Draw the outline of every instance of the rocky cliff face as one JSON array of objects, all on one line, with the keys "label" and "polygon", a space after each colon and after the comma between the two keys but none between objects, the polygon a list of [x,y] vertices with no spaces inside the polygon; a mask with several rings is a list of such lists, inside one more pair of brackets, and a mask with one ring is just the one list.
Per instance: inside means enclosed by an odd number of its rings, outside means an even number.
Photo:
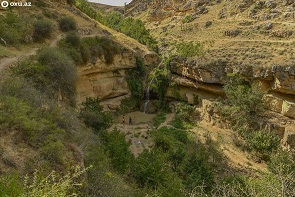
[{"label": "rocky cliff face", "polygon": [[[261,87],[266,93],[264,97],[264,101],[266,105],[271,112],[267,113],[265,120],[257,123],[261,128],[274,131],[280,136],[284,143],[289,145],[294,148],[295,146],[295,77],[295,66],[284,67],[278,66],[268,67],[257,70],[250,66],[248,67],[233,66],[226,62],[218,61],[190,60],[182,58],[174,58],[171,64],[171,71],[173,75],[172,80],[180,86],[180,93],[182,97],[192,104],[194,103],[194,98],[198,98],[199,106],[200,118],[204,120],[220,127],[227,128],[228,124],[221,119],[216,105],[215,98],[223,97],[224,93],[222,87],[226,81],[227,73],[243,74],[253,85],[255,84]],[[173,97],[172,91],[169,91],[167,95]]]},{"label": "rocky cliff face", "polygon": [[[104,106],[112,110],[119,106],[122,99],[130,96],[130,92],[127,84],[125,71],[128,69],[133,69],[136,65],[136,57],[140,55],[135,53],[129,50],[114,56],[114,60],[111,64],[107,64],[103,58],[98,59],[94,64],[88,64],[85,66],[79,68],[79,79],[77,85],[77,100],[78,104],[82,103],[88,97],[99,98]],[[159,60],[159,58],[156,54],[152,53],[147,53],[142,55],[145,65],[149,66],[157,64]]]},{"label": "rocky cliff face", "polygon": [[228,66],[227,62],[219,61],[212,61],[194,60],[188,61],[187,59],[175,58],[171,64],[171,70],[175,77],[173,78],[179,85],[207,91],[208,93],[223,95],[222,86],[224,85],[227,74],[228,73],[240,74],[244,76],[253,84],[257,84],[266,92],[265,101],[270,110],[283,114],[283,115],[291,118],[295,118],[295,66],[282,67],[280,66],[274,66],[271,68],[261,68],[258,70],[250,66],[246,67],[234,66]]}]

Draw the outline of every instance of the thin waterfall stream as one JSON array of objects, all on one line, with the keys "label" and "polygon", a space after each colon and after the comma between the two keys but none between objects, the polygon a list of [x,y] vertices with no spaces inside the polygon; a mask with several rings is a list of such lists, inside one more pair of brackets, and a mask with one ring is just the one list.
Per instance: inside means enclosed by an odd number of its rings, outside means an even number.
[{"label": "thin waterfall stream", "polygon": [[149,83],[146,91],[146,97],[144,105],[144,113],[146,113],[148,106],[148,105],[150,101],[150,87],[155,77],[153,77]]}]

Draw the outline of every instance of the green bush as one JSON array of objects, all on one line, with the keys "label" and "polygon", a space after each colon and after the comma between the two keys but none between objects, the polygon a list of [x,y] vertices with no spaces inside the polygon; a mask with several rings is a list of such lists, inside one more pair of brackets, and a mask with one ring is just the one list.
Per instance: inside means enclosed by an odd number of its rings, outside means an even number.
[{"label": "green bush", "polygon": [[117,43],[110,39],[106,37],[97,37],[99,36],[92,38],[83,38],[81,41],[82,48],[81,50],[82,55],[82,59],[87,61],[85,63],[89,62],[94,63],[95,63],[97,58],[104,56],[107,65],[113,63],[115,55],[120,53],[121,52],[121,48],[120,47]]},{"label": "green bush", "polygon": [[199,43],[200,42],[195,43],[191,42],[181,42],[176,44],[176,50],[177,54],[183,57],[193,57],[197,55],[198,56],[204,56],[205,54],[204,48],[203,44]]},{"label": "green bush", "polygon": [[[83,184],[82,194],[84,194],[80,196],[97,196],[98,194],[102,196],[126,197],[133,196],[137,196],[134,191],[133,187],[128,185],[126,181],[112,170],[112,166],[110,158],[105,154],[105,149],[100,142],[98,138],[92,140],[96,141],[86,153],[85,158],[85,166],[94,166],[87,171],[87,180],[85,184]],[[114,150],[117,147],[113,147]]]},{"label": "green bush", "polygon": [[279,150],[271,155],[270,160],[268,164],[268,167],[273,173],[278,174],[288,175],[293,173],[294,175],[295,171],[295,155],[290,152],[289,152],[279,149]]},{"label": "green bush", "polygon": [[65,43],[76,48],[80,46],[81,42],[80,35],[79,37],[78,33],[74,32],[69,32],[68,34],[67,32],[65,39],[64,38]]},{"label": "green bush", "polygon": [[62,31],[66,32],[76,30],[77,26],[75,20],[73,18],[69,17],[63,17],[57,22],[59,23],[59,27]]},{"label": "green bush", "polygon": [[76,84],[77,78],[77,69],[73,60],[70,58],[59,49],[53,48],[47,47],[49,48],[44,48],[37,54],[38,58],[38,62],[45,67],[46,73],[45,71],[43,77],[51,81],[47,85],[55,90],[55,94],[59,94],[65,101],[68,100],[73,106],[75,103]]},{"label": "green bush", "polygon": [[31,18],[22,18],[11,11],[8,11],[6,15],[0,16],[0,36],[4,41],[1,40],[0,43],[2,45],[8,46],[11,45],[17,45],[20,43],[27,43],[31,42],[31,38],[33,30]]},{"label": "green bush", "polygon": [[44,178],[41,176],[36,172],[34,173],[33,177],[26,176],[24,182],[25,188],[25,192],[20,196],[25,197],[43,197],[45,196],[50,197],[54,197],[77,196],[77,193],[74,191],[77,191],[79,186],[81,186],[81,176],[90,168],[82,169],[83,168],[77,166],[73,171],[74,172],[68,172],[68,173],[64,175],[60,174],[55,171],[52,171],[49,175]]},{"label": "green bush", "polygon": [[59,140],[55,141],[47,140],[47,141],[44,145],[41,150],[41,154],[46,160],[50,161],[55,164],[63,164],[64,162],[64,147],[63,143]]},{"label": "green bush", "polygon": [[75,5],[76,1],[77,0],[67,0],[67,4],[72,5],[70,6]]},{"label": "green bush", "polygon": [[172,124],[175,128],[182,129],[190,128],[194,122],[196,116],[194,112],[194,107],[188,104],[184,103],[179,103],[178,105],[177,103],[175,110],[176,110],[176,114],[172,122]]},{"label": "green bush", "polygon": [[269,160],[269,158],[272,152],[278,149],[280,142],[280,141],[279,137],[275,134],[271,132],[261,131],[255,131],[257,132],[252,132],[248,134],[247,139],[247,143],[249,146],[251,150],[255,151],[260,158],[264,160]]},{"label": "green bush", "polygon": [[43,41],[45,39],[50,37],[52,32],[53,32],[53,25],[49,20],[45,19],[39,19],[41,20],[37,20],[34,24],[34,28],[33,37],[34,41]]}]

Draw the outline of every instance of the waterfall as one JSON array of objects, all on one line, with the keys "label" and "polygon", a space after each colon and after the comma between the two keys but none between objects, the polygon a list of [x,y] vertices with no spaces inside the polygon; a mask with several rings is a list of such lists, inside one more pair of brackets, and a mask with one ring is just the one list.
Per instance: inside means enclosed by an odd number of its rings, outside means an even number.
[{"label": "waterfall", "polygon": [[146,97],[144,105],[144,113],[146,113],[148,105],[150,101],[150,87],[155,77],[153,77],[149,83],[146,91]]}]

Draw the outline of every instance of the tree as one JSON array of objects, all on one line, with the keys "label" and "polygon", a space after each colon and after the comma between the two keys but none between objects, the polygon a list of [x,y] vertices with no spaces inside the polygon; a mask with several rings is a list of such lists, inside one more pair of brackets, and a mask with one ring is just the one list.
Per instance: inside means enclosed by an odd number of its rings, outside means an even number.
[{"label": "tree", "polygon": [[107,152],[111,160],[113,167],[118,171],[122,173],[125,173],[130,167],[134,159],[134,158],[129,148],[130,144],[126,142],[125,137],[125,135],[118,130],[116,129],[111,132],[105,134],[104,139],[106,152]]},{"label": "tree", "polygon": [[104,112],[102,107],[98,98],[91,98],[87,97],[85,102],[82,103],[82,107],[80,111],[79,116],[84,122],[88,127],[92,127],[95,131],[97,134],[102,132],[102,131],[110,126],[112,122],[112,118],[110,114],[108,112]]}]

